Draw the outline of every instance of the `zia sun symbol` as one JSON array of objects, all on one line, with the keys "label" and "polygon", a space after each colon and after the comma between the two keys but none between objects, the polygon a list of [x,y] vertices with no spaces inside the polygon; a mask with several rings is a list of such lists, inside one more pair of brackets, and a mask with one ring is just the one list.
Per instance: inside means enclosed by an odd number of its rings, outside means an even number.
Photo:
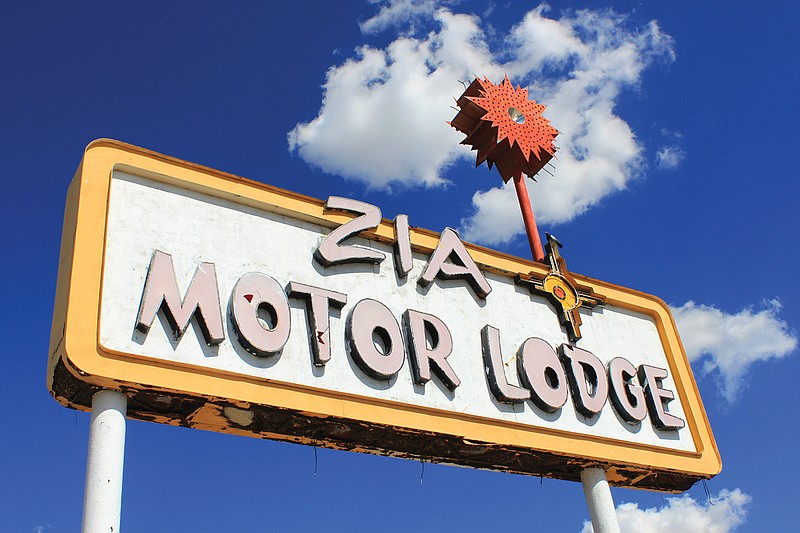
[{"label": "zia sun symbol", "polygon": [[512,178],[519,178],[524,174],[533,178],[554,156],[556,149],[553,141],[559,133],[542,114],[546,107],[528,99],[528,90],[514,87],[506,76],[502,83],[496,85],[486,78],[476,78],[458,99],[459,112],[449,124],[467,136],[461,143],[470,146],[477,151],[476,167],[485,161],[490,169],[495,165],[506,183]]}]

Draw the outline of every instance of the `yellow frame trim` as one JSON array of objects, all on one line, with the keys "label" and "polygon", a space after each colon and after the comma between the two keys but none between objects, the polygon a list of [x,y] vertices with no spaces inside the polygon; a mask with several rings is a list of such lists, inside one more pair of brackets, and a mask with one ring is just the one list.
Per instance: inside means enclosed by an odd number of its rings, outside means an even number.
[{"label": "yellow frame trim", "polygon": [[[169,390],[198,397],[226,398],[235,403],[282,407],[323,417],[334,416],[388,426],[462,436],[470,440],[542,450],[580,460],[640,469],[669,470],[707,479],[721,471],[721,461],[702,402],[672,316],[666,304],[657,297],[575,274],[577,284],[605,297],[610,304],[650,315],[656,325],[697,452],[684,452],[515,423],[290,384],[245,377],[202,367],[144,360],[103,349],[98,339],[109,189],[113,170],[119,169],[245,205],[332,227],[350,220],[348,215],[324,212],[323,201],[166,156],[116,141],[101,138],[88,146],[68,192],[48,369],[48,386],[54,396],[63,404],[73,406],[53,389],[53,375],[60,358],[80,380],[97,387]],[[546,266],[469,243],[469,253],[482,268],[509,276],[536,271],[546,274]],[[439,233],[412,227],[410,239],[414,250],[431,254],[438,241]],[[368,237],[385,242],[394,242],[393,222],[385,219]],[[621,481],[612,466],[609,472],[610,481]]]}]

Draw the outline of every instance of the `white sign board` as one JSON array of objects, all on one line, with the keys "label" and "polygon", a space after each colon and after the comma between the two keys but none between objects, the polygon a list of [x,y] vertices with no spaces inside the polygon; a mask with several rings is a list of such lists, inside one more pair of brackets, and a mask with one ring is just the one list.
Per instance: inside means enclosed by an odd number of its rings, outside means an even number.
[{"label": "white sign board", "polygon": [[[412,229],[408,241],[411,263],[396,253],[402,226],[379,218],[374,226],[349,239],[327,238],[332,250],[372,256],[370,260],[330,263],[314,256],[331,231],[359,218],[359,212],[325,209],[323,203],[108,141],[89,147],[82,169],[81,201],[75,214],[76,238],[66,258],[73,273],[91,263],[89,276],[100,275],[82,294],[97,298],[94,305],[69,303],[77,298],[75,277],[60,281],[54,332],[63,308],[67,335],[77,307],[97,315],[87,333],[96,343],[92,359],[71,352],[63,337],[54,333],[50,387],[63,403],[83,409],[76,380],[97,388],[112,386],[137,392],[129,410],[132,416],[204,428],[481,467],[575,479],[581,467],[597,463],[608,469],[611,483],[678,491],[719,471],[719,457],[667,306],[655,298],[576,275],[577,282],[602,297],[606,305],[580,310],[581,340],[571,342],[550,300],[515,281],[516,274],[546,273],[546,267],[461,242],[450,229],[440,234]],[[81,209],[97,210],[91,229],[82,226]],[[434,266],[437,246],[443,249],[444,263]],[[326,296],[312,309],[312,293]],[[472,260],[479,272],[465,275]]]}]

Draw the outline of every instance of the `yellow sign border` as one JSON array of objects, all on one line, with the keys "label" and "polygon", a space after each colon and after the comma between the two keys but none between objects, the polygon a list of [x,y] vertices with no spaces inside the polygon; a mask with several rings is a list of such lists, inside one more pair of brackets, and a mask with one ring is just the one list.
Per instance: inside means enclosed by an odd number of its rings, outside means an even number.
[{"label": "yellow sign border", "polygon": [[[302,386],[231,375],[218,370],[166,362],[147,361],[104,349],[98,339],[109,189],[113,170],[127,170],[153,179],[266,211],[272,211],[332,228],[351,220],[350,215],[325,212],[323,201],[166,156],[117,141],[102,139],[90,143],[70,186],[65,213],[48,369],[48,388],[60,404],[86,410],[90,404],[75,391],[76,380],[92,390],[101,388],[155,392],[167,398],[176,395],[205,401],[189,418],[177,419],[166,411],[128,415],[174,425],[185,425],[218,431],[337,446],[328,440],[247,429],[246,425],[231,423],[237,410],[247,415],[254,408],[280,409],[314,418],[338,420],[354,420],[380,428],[402,428],[426,434],[444,435],[516,453],[542,453],[562,457],[571,472],[592,464],[606,467],[611,484],[681,491],[696,480],[710,478],[721,471],[721,459],[686,356],[667,305],[657,297],[575,274],[576,283],[606,297],[608,304],[644,313],[654,319],[697,452],[685,452],[544,428]],[[509,276],[534,271],[546,275],[546,266],[473,244],[466,244],[470,254],[483,269]],[[440,234],[413,227],[410,236],[413,250],[432,254]],[[366,237],[385,242],[394,242],[393,223],[386,219]],[[393,450],[370,447],[349,446],[350,450],[393,455]],[[525,473],[521,467],[494,465],[498,469]],[[432,456],[427,459],[459,463],[458,458]],[[63,385],[66,375],[73,385]],[[574,477],[560,472],[557,477]]]}]

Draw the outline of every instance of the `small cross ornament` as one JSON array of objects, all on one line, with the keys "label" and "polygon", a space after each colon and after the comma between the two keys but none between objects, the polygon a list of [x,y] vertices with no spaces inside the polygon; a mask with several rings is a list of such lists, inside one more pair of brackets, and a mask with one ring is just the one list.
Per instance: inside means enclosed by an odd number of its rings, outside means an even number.
[{"label": "small cross ornament", "polygon": [[547,242],[545,248],[547,261],[550,267],[550,272],[542,277],[539,273],[519,274],[514,278],[516,283],[525,287],[532,293],[544,296],[557,310],[560,323],[565,329],[570,342],[577,342],[581,337],[580,327],[582,322],[578,308],[592,308],[605,303],[605,299],[601,296],[595,294],[592,289],[586,290],[578,290],[574,279],[567,269],[565,259],[560,255],[559,250],[563,245],[552,235],[546,232]]}]

